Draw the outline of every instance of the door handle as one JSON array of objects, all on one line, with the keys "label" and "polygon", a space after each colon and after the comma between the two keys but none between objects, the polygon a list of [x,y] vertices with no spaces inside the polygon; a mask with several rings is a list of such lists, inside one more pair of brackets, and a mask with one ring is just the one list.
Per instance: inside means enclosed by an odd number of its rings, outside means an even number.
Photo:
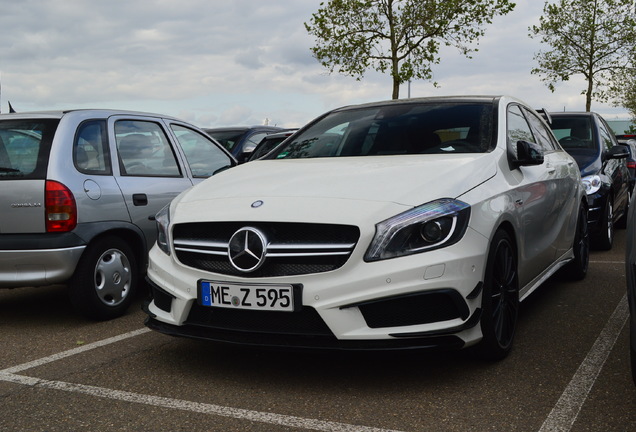
[{"label": "door handle", "polygon": [[148,203],[148,199],[146,194],[141,193],[139,194],[133,194],[132,198],[133,200],[133,205],[136,206],[146,206]]}]

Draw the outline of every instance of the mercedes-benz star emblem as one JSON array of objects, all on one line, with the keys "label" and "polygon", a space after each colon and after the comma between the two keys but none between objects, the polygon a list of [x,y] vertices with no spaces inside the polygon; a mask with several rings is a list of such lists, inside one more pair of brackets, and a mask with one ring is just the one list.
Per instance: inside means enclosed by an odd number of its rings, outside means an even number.
[{"label": "mercedes-benz star emblem", "polygon": [[229,260],[233,267],[242,272],[251,272],[256,270],[264,263],[266,254],[267,244],[267,240],[264,234],[255,228],[249,227],[244,227],[235,232],[230,239],[228,246],[228,254]]}]

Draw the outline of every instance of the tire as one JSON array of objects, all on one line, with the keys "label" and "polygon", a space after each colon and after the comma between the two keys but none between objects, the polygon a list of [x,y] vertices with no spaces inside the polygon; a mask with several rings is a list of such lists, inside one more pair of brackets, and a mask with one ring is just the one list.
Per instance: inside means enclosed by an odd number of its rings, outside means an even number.
[{"label": "tire", "polygon": [[611,250],[613,245],[614,234],[613,211],[613,202],[611,197],[608,197],[603,216],[601,222],[599,233],[595,239],[595,245],[598,249],[603,250]]},{"label": "tire", "polygon": [[130,305],[137,289],[139,271],[136,258],[130,246],[122,239],[118,237],[103,237],[90,244],[82,256],[74,274],[69,283],[69,293],[71,302],[76,310],[81,314],[91,319],[100,320],[109,320],[123,315]]},{"label": "tire", "polygon": [[632,379],[634,383],[635,386],[636,384],[636,349],[630,345],[630,351],[631,367]]},{"label": "tire", "polygon": [[632,189],[630,186],[628,189],[627,197],[627,201],[624,208],[624,212],[620,219],[615,224],[617,228],[621,229],[625,229],[627,226],[628,214],[629,210],[629,206],[631,202],[632,196]]},{"label": "tire", "polygon": [[511,351],[516,330],[519,308],[518,278],[516,253],[509,235],[504,230],[500,230],[495,233],[489,252],[484,280],[484,288],[482,294],[482,308],[481,327],[483,338],[476,347],[476,351],[479,357],[489,360],[500,360],[506,357]]},{"label": "tire", "polygon": [[584,279],[587,273],[589,262],[589,249],[590,245],[588,229],[587,209],[582,204],[579,209],[576,230],[573,242],[573,250],[574,256],[573,260],[564,267],[563,272],[569,279],[576,280],[580,280]]}]

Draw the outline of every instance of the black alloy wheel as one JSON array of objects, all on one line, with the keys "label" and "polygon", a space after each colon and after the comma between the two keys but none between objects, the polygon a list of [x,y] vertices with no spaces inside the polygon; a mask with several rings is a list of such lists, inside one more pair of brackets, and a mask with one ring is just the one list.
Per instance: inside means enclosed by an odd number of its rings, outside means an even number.
[{"label": "black alloy wheel", "polygon": [[573,280],[580,280],[584,279],[587,273],[589,262],[589,252],[590,242],[588,228],[587,208],[582,204],[579,209],[576,230],[572,246],[574,257],[572,261],[565,266],[563,270],[567,277]]},{"label": "black alloy wheel", "polygon": [[484,282],[484,289],[482,295],[482,311],[481,326],[483,338],[476,348],[478,355],[483,358],[490,360],[499,360],[505,358],[511,350],[516,329],[519,310],[519,300],[517,262],[515,250],[509,235],[504,230],[500,230],[495,233],[489,252]]}]

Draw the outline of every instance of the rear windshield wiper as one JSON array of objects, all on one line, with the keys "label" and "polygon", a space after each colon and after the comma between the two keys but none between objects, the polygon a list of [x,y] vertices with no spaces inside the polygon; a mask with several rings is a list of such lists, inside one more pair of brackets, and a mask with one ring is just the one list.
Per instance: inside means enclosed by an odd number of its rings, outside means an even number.
[{"label": "rear windshield wiper", "polygon": [[0,167],[0,172],[9,173],[17,173],[21,172],[19,169],[15,169],[6,167]]}]

